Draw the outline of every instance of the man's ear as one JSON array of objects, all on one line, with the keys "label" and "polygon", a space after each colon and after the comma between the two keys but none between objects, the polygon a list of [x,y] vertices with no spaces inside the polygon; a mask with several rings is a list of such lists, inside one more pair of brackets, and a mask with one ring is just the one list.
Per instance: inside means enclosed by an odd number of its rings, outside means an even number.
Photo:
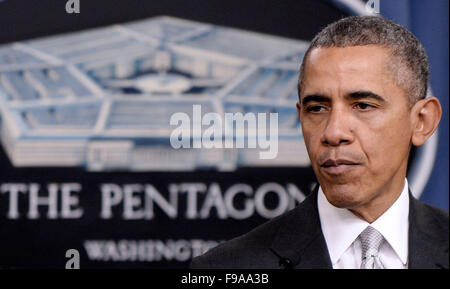
[{"label": "man's ear", "polygon": [[423,145],[428,138],[434,133],[437,128],[441,118],[442,114],[442,110],[441,105],[439,101],[436,97],[429,97],[420,100],[412,107],[413,129],[412,142],[415,146],[419,146]]},{"label": "man's ear", "polygon": [[300,119],[301,111],[301,107],[300,102],[297,102],[296,105],[298,114],[298,118]]}]

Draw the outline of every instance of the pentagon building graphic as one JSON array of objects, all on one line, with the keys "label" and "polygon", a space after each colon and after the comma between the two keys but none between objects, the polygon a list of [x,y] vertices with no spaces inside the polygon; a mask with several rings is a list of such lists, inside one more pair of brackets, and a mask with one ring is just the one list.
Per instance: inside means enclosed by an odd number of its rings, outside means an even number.
[{"label": "pentagon building graphic", "polygon": [[[298,68],[309,43],[289,39],[162,16],[141,21],[9,44],[0,46],[0,103],[1,143],[11,162],[15,167],[40,166],[80,166],[92,171],[126,170],[132,171],[213,169],[222,170],[233,170],[240,167],[277,166],[309,166],[309,161],[303,142],[296,110]],[[169,125],[171,115],[180,111],[192,116],[194,104],[200,104],[203,112],[278,113],[278,156],[273,160],[259,160],[259,149],[244,148],[174,149],[169,142],[174,127]]]}]

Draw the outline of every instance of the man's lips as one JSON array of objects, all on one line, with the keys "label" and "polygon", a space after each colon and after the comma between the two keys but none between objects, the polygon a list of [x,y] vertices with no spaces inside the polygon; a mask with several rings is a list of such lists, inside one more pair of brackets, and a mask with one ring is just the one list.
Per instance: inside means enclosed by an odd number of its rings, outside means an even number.
[{"label": "man's lips", "polygon": [[342,174],[356,167],[360,163],[345,159],[327,159],[327,160],[320,165],[320,166],[323,170],[329,174],[333,175],[337,175]]},{"label": "man's lips", "polygon": [[330,167],[344,165],[356,165],[359,163],[350,160],[342,159],[338,159],[334,160],[332,159],[328,159],[320,165],[323,167]]}]

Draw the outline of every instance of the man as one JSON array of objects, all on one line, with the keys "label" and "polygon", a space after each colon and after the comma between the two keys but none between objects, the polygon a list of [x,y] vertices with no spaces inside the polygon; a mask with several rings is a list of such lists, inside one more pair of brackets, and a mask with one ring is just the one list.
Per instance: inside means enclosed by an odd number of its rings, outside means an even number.
[{"label": "man", "polygon": [[449,212],[421,203],[409,193],[406,177],[408,156],[412,145],[420,146],[433,134],[438,125],[442,112],[438,98],[426,97],[428,77],[428,64],[424,49],[416,37],[399,25],[380,17],[348,17],[329,25],[314,38],[304,57],[300,70],[298,111],[306,146],[319,186],[296,208],[258,227],[249,233],[220,245],[192,261],[191,268],[444,268],[449,267]]}]

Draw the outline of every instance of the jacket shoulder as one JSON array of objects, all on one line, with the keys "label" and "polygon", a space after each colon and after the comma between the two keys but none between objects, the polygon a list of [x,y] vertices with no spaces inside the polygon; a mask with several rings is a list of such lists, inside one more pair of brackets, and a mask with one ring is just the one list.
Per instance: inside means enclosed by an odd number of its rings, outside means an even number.
[{"label": "jacket shoulder", "polygon": [[247,233],[222,243],[200,256],[194,258],[190,265],[190,269],[223,269],[252,268],[262,269],[262,264],[278,264],[278,257],[269,250],[269,248],[282,224],[287,223],[292,216],[299,207],[293,209],[258,226]]},{"label": "jacket shoulder", "polygon": [[415,199],[416,205],[415,209],[416,215],[418,222],[422,223],[426,223],[428,227],[428,231],[432,231],[439,235],[440,239],[447,240],[448,242],[449,236],[449,212],[443,209],[422,202]]}]

